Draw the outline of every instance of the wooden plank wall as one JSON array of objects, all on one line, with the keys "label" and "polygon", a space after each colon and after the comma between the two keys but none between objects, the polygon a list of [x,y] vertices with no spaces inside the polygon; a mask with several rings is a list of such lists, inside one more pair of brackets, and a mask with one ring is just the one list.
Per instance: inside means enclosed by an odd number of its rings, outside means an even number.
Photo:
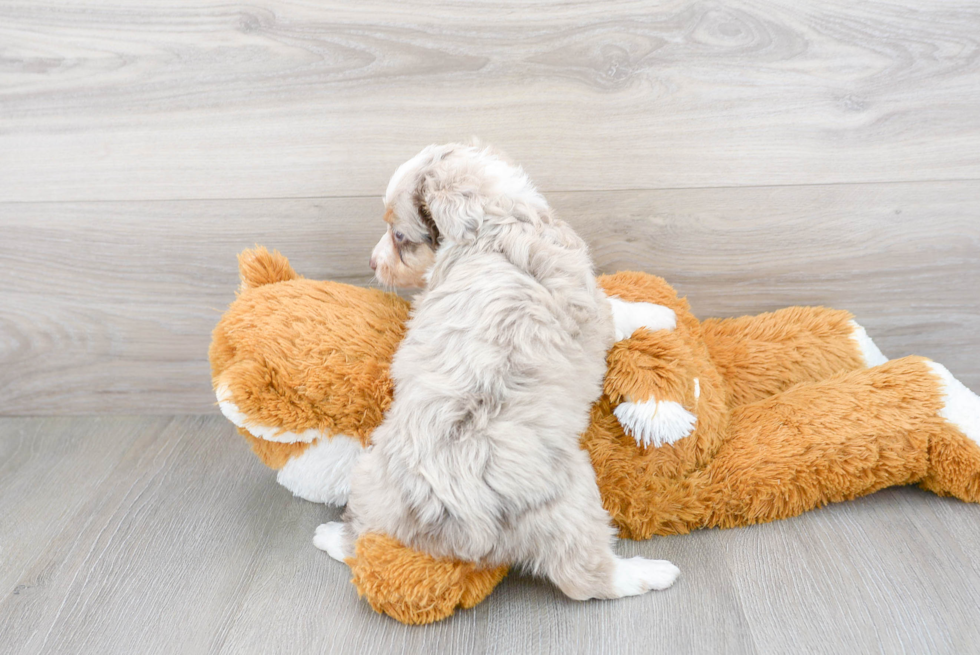
[{"label": "wooden plank wall", "polygon": [[235,252],[257,243],[281,249],[305,275],[367,284],[367,254],[381,230],[379,197],[393,168],[425,144],[480,135],[523,163],[564,217],[589,240],[600,270],[640,269],[664,275],[684,292],[700,316],[753,313],[791,304],[824,304],[851,309],[889,356],[919,353],[941,360],[969,386],[980,387],[980,6],[960,0],[889,0],[885,2],[510,2],[236,2],[0,0],[0,415],[213,412],[206,355],[209,332],[235,291]]}]

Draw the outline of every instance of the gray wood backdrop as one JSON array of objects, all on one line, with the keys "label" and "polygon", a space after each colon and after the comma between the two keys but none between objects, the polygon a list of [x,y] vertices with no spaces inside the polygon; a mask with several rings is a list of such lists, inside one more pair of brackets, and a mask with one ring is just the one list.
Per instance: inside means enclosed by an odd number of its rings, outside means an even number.
[{"label": "gray wood backdrop", "polygon": [[664,275],[685,293],[701,316],[753,313],[792,304],[825,304],[853,310],[888,356],[919,353],[942,361],[970,387],[980,386],[980,6],[967,0],[650,2],[576,3],[495,0],[491,2],[232,2],[0,0],[0,415],[213,413],[206,353],[210,330],[234,295],[236,251],[257,243],[280,249],[304,275],[367,284],[367,254],[382,229],[380,196],[393,169],[425,144],[480,135],[522,162],[562,214],[590,240],[600,270],[639,269]]}]

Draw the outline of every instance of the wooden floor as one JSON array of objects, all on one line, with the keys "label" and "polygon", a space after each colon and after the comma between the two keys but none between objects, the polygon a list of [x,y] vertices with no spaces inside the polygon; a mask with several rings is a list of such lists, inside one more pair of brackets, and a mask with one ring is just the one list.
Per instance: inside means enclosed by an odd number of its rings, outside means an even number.
[{"label": "wooden floor", "polygon": [[588,653],[616,655],[670,653],[971,653],[980,641],[980,508],[911,488],[894,489],[773,524],[621,544],[620,552],[669,558],[682,568],[682,576],[671,590],[618,601],[571,602],[546,583],[511,575],[486,601],[439,624],[412,629],[375,613],[355,595],[347,569],[310,544],[315,525],[337,517],[337,511],[291,497],[259,463],[223,418],[212,416],[0,419],[0,638],[3,652],[23,654],[78,653],[406,653]]},{"label": "wooden floor", "polygon": [[257,243],[282,250],[306,276],[369,284],[368,253],[382,231],[380,196],[393,169],[425,144],[481,136],[523,164],[559,212],[588,239],[599,271],[638,269],[666,276],[704,317],[761,312],[792,304],[820,304],[852,310],[887,355],[924,354],[944,363],[966,384],[980,391],[980,11],[976,0],[625,0],[619,3],[542,0],[249,0],[0,0],[0,652],[35,653],[338,653],[975,652],[980,641],[980,508],[904,488],[767,526],[623,544],[623,551],[670,558],[684,570],[678,585],[664,593],[609,603],[572,603],[546,584],[512,576],[481,606],[438,625],[413,630],[374,614],[357,598],[342,567],[311,547],[313,528],[334,513],[288,496],[247,451],[213,404],[206,354],[210,331],[235,293],[235,253]]}]

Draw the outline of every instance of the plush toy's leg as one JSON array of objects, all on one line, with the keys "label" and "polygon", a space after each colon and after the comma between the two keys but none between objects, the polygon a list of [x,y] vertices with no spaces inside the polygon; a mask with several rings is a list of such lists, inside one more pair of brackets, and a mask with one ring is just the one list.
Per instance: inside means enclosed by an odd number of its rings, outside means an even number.
[{"label": "plush toy's leg", "polygon": [[702,322],[702,335],[713,361],[728,384],[731,404],[737,406],[757,401],[785,390],[796,384],[823,380],[840,372],[857,370],[881,364],[887,361],[861,326],[854,321],[851,313],[819,307],[792,307],[766,314],[729,319],[710,319]]},{"label": "plush toy's leg", "polygon": [[446,618],[458,607],[471,608],[487,596],[506,574],[508,566],[486,569],[467,562],[435,558],[425,553],[408,548],[393,538],[377,534],[364,534],[353,545],[345,523],[331,522],[318,526],[313,541],[316,547],[326,552],[333,558],[350,566],[353,576],[352,580],[360,595],[365,597],[375,611],[386,614],[404,623],[416,625],[429,623]]},{"label": "plush toy's leg", "polygon": [[929,471],[921,483],[922,487],[941,495],[951,495],[968,502],[980,502],[980,397],[954,378],[946,368],[936,362],[930,362],[930,368],[941,381],[944,408],[939,413],[947,420],[944,429],[930,436],[929,451]]},{"label": "plush toy's leg", "polygon": [[375,611],[386,614],[403,623],[415,625],[431,623],[451,616],[457,607],[471,608],[485,598],[506,575],[508,567],[481,568],[472,563],[439,558],[408,548],[393,538],[368,532],[357,539],[354,555],[346,560],[351,567],[353,583],[361,596],[367,600]]},{"label": "plush toy's leg", "polygon": [[701,497],[706,511],[702,527],[732,527],[788,517],[825,504],[850,499],[890,486],[922,482],[927,488],[969,500],[980,500],[980,451],[975,440],[980,433],[980,400],[927,359],[908,357],[865,370],[838,375],[826,381],[799,386],[778,395],[737,409],[732,415],[729,440],[703,475]]},{"label": "plush toy's leg", "polygon": [[610,297],[617,342],[607,355],[608,368],[603,390],[615,404],[615,415],[628,434],[634,437],[640,447],[659,446],[673,443],[692,434],[698,420],[689,409],[694,407],[700,392],[696,371],[697,362],[684,338],[676,333],[677,319],[675,311],[666,306],[643,302],[627,302],[615,297]]},{"label": "plush toy's leg", "polygon": [[607,355],[607,373],[604,384],[604,393],[616,404],[615,415],[628,433],[643,447],[673,443],[691,434],[698,420],[691,411],[697,404],[701,389],[696,374],[698,361],[685,342],[678,334],[667,330],[642,331],[628,340],[617,343]]}]

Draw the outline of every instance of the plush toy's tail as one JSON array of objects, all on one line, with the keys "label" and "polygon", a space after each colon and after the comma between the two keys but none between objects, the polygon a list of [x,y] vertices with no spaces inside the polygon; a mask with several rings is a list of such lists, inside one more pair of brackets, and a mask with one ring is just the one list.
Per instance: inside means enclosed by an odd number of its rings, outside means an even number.
[{"label": "plush toy's tail", "polygon": [[277,251],[270,252],[264,247],[258,246],[253,249],[243,251],[238,258],[241,282],[240,291],[268,284],[301,278],[293,269],[289,263],[288,259]]}]

